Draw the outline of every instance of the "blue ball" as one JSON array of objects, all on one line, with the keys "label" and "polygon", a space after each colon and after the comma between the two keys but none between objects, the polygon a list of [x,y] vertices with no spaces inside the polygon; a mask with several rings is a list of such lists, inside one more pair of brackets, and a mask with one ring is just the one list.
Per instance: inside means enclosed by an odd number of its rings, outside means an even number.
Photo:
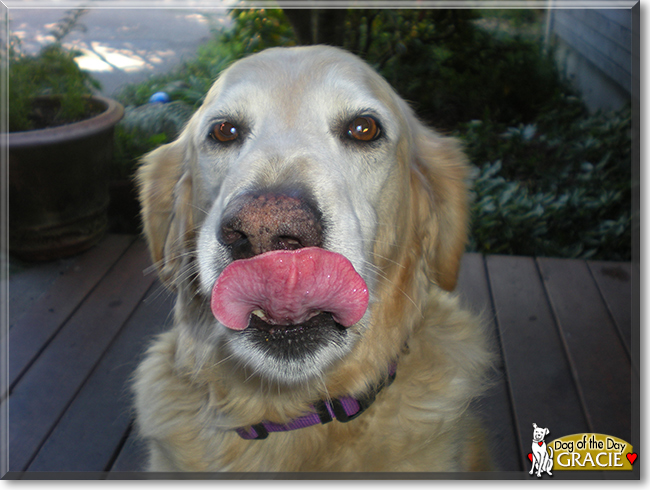
[{"label": "blue ball", "polygon": [[168,94],[164,92],[156,92],[150,97],[149,102],[150,103],[166,103],[170,102],[170,98]]}]

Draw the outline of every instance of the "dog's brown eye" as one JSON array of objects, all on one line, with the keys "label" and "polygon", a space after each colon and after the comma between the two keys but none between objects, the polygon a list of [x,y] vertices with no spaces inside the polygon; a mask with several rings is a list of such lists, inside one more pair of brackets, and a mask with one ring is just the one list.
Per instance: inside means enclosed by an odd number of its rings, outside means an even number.
[{"label": "dog's brown eye", "polygon": [[379,127],[373,117],[363,116],[355,119],[350,125],[348,129],[348,135],[353,138],[362,141],[373,141],[379,134]]},{"label": "dog's brown eye", "polygon": [[212,130],[211,135],[213,138],[221,142],[229,142],[235,140],[238,136],[239,132],[236,126],[229,122],[223,122],[215,125]]}]

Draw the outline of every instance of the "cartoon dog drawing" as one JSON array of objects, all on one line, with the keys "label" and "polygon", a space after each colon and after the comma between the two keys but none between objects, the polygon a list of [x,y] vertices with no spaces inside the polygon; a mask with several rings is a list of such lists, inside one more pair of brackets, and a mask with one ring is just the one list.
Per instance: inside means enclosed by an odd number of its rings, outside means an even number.
[{"label": "cartoon dog drawing", "polygon": [[549,429],[539,427],[533,422],[534,432],[533,430],[532,453],[532,467],[529,473],[531,476],[537,468],[537,477],[541,477],[541,473],[545,472],[550,476],[552,476],[551,471],[553,467],[553,449],[549,446],[550,455],[547,451],[547,447],[544,439],[546,435],[550,433]]}]

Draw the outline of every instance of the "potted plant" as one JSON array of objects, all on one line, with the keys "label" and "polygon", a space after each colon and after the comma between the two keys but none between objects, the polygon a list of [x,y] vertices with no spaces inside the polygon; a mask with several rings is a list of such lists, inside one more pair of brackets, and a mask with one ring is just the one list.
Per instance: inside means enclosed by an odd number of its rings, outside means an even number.
[{"label": "potted plant", "polygon": [[3,140],[9,143],[9,253],[23,260],[49,260],[75,254],[92,246],[100,240],[107,228],[108,189],[109,169],[112,159],[114,127],[123,116],[123,107],[117,102],[95,94],[100,85],[87,73],[81,70],[73,59],[80,54],[61,45],[61,39],[73,29],[83,11],[71,11],[54,29],[55,41],[33,56],[21,52],[19,43],[12,43],[9,55],[9,133]]}]

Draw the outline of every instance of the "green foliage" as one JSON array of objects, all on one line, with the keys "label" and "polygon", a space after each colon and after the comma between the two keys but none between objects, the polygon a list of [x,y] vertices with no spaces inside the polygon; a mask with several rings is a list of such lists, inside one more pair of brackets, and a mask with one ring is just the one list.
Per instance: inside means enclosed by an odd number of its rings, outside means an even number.
[{"label": "green foliage", "polygon": [[[551,52],[544,52],[539,39],[509,34],[502,30],[497,34],[478,28],[476,13],[469,10],[439,10],[428,11],[362,10],[349,12],[346,47],[364,57],[388,80],[405,99],[413,101],[418,114],[436,127],[452,130],[465,141],[471,161],[475,162],[473,215],[470,249],[490,253],[629,260],[631,253],[631,164],[630,111],[589,116],[583,105],[560,79]],[[535,19],[533,11],[521,17],[504,11],[494,11],[489,14],[518,26]]]},{"label": "green foliage", "polygon": [[221,41],[230,45],[234,56],[239,57],[261,51],[270,47],[281,46],[292,46],[296,44],[296,38],[292,28],[281,9],[249,9],[249,10],[232,11],[233,25],[233,30],[224,32]]},{"label": "green foliage", "polygon": [[[100,87],[87,72],[81,71],[73,59],[79,54],[69,51],[57,44],[53,44],[45,47],[35,56],[14,53],[10,60],[9,81],[9,131],[24,131],[49,125],[54,126],[80,120],[86,117],[90,109],[86,98],[93,93],[93,88]],[[52,113],[47,115],[46,122],[40,123],[41,116],[34,104],[35,97],[59,95],[60,104]]]},{"label": "green foliage", "polygon": [[147,104],[137,107],[128,107],[126,108],[124,117],[120,123],[126,130],[134,130],[139,129],[145,134],[151,136],[158,134],[165,134],[170,141],[176,138],[180,133],[182,129],[193,113],[193,107],[181,101],[174,101],[169,103],[161,103]]},{"label": "green foliage", "polygon": [[[472,161],[484,163],[473,171],[473,214],[470,249],[486,253],[589,258],[615,260],[630,260],[632,215],[631,204],[631,162],[630,109],[576,118],[564,125],[550,124],[552,111],[543,114],[535,124],[506,128],[476,120],[466,125],[463,136]],[[559,120],[575,111],[574,102],[555,110]]]},{"label": "green foliage", "polygon": [[[80,69],[74,60],[80,53],[65,48],[58,42],[65,35],[72,30],[79,16],[72,14],[54,27],[57,41],[42,48],[37,55],[29,55],[21,52],[19,42],[13,38],[9,51],[9,131],[22,131],[49,126],[54,126],[77,121],[85,118],[92,110],[87,100],[87,96],[91,95],[94,89],[99,89],[99,83],[88,73]],[[54,106],[50,105],[44,107],[35,105],[35,98],[41,96],[56,96],[60,103]]]},{"label": "green foliage", "polygon": [[349,15],[346,47],[362,56],[380,72],[406,100],[414,101],[419,115],[438,128],[454,129],[458,123],[474,119],[488,119],[501,122],[530,121],[543,106],[566,90],[559,78],[551,55],[544,53],[538,40],[505,35],[496,36],[476,26],[476,14],[473,10],[433,9],[429,10],[352,10]]},{"label": "green foliage", "polygon": [[541,16],[545,16],[545,11],[541,9],[523,8],[525,9],[481,9],[480,14],[481,20],[490,23],[496,22],[496,24],[500,30],[508,30],[511,28],[520,32],[528,29],[537,27]]},{"label": "green foliage", "polygon": [[139,128],[125,128],[122,124],[115,127],[114,141],[113,162],[111,179],[116,180],[129,179],[133,178],[138,159],[143,155],[161,145],[170,142],[164,133],[150,134],[144,130]]},{"label": "green foliage", "polygon": [[116,127],[114,138],[114,162],[112,178],[118,180],[131,178],[134,174],[139,158],[146,153],[161,145],[174,140],[178,135],[193,112],[192,107],[180,100],[168,103],[147,104],[137,107],[130,106],[126,108],[124,117]]}]

